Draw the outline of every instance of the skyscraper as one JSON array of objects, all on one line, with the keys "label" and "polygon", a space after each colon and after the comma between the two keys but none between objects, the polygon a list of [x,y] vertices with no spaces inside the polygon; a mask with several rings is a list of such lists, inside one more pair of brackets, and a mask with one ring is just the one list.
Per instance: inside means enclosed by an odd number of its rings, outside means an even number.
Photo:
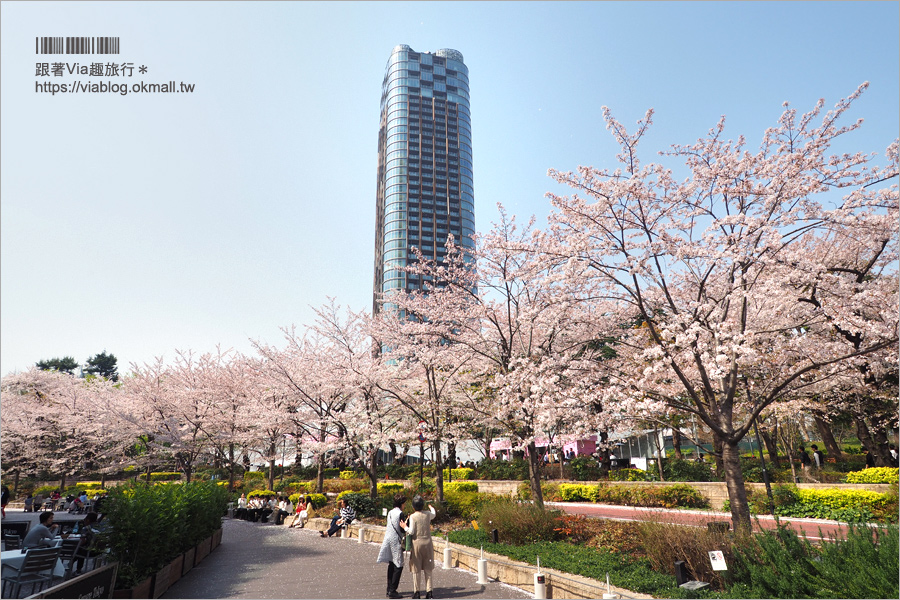
[{"label": "skyscraper", "polygon": [[381,294],[400,289],[412,290],[421,288],[423,281],[400,270],[415,258],[411,248],[418,247],[426,259],[443,259],[448,234],[452,234],[458,246],[471,247],[474,230],[474,205],[468,71],[461,53],[455,50],[441,49],[432,54],[416,52],[406,45],[394,47],[387,65],[382,88],[378,154],[378,172],[375,244],[374,311],[379,312]]}]

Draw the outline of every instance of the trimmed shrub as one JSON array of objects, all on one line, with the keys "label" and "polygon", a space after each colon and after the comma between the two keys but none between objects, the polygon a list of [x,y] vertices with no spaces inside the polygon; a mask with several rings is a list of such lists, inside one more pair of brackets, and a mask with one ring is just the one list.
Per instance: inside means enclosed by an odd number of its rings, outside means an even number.
[{"label": "trimmed shrub", "polygon": [[247,493],[247,500],[256,497],[277,496],[278,495],[275,491],[271,490],[258,489]]},{"label": "trimmed shrub", "polygon": [[445,494],[450,491],[467,492],[478,492],[478,483],[466,481],[455,482],[448,482],[444,481],[444,490]]},{"label": "trimmed shrub", "polygon": [[[814,490],[801,489],[796,492],[797,500],[793,503],[776,506],[775,513],[782,516],[805,517],[829,519],[850,522],[859,522],[873,520],[875,512],[884,513],[884,506],[888,501],[887,495],[865,490],[852,490],[836,489]],[[893,517],[896,522],[896,513]]]},{"label": "trimmed shrub", "polygon": [[599,486],[595,485],[571,484],[559,484],[559,496],[562,502],[597,502],[600,495]]},{"label": "trimmed shrub", "polygon": [[[474,469],[466,468],[454,468],[452,471],[452,478],[454,482],[473,479],[475,471]],[[443,474],[445,482],[450,478],[451,469],[444,469]]]},{"label": "trimmed shrub", "polygon": [[[349,479],[326,479],[323,483],[323,489],[325,492],[336,493],[340,493],[346,491],[359,491],[368,489],[369,485],[367,480],[355,478]],[[316,482],[312,482],[314,487],[315,483]]]},{"label": "trimmed shrub", "polygon": [[266,473],[262,471],[245,471],[242,478],[246,481],[264,481],[266,478]]},{"label": "trimmed shrub", "polygon": [[403,491],[405,486],[401,483],[377,483],[377,491],[379,495],[395,494]]},{"label": "trimmed shrub", "polygon": [[339,476],[340,479],[345,480],[362,478],[364,476],[360,472],[349,470],[344,471],[340,471]]},{"label": "trimmed shrub", "polygon": [[900,478],[900,469],[889,467],[876,467],[847,473],[844,480],[847,483],[896,483]]},{"label": "trimmed shrub", "polygon": [[150,482],[163,481],[174,481],[181,480],[183,474],[179,472],[151,472],[150,477]]}]

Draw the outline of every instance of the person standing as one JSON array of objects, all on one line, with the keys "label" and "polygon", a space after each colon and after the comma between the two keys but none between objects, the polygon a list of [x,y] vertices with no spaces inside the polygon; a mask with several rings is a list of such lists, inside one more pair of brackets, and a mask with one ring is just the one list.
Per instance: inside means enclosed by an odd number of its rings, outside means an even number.
[{"label": "person standing", "polygon": [[5,509],[9,501],[10,496],[10,492],[7,486],[3,485],[2,488],[2,493],[0,493],[0,514],[5,519]]},{"label": "person standing", "polygon": [[412,501],[413,508],[416,512],[409,517],[409,527],[407,531],[412,537],[412,548],[409,559],[410,568],[413,576],[413,599],[420,599],[419,573],[424,574],[425,594],[426,599],[433,598],[432,591],[432,574],[434,566],[434,549],[431,534],[431,522],[436,513],[434,507],[429,504],[429,512],[424,511],[425,502],[420,495],[416,495]]},{"label": "person standing", "polygon": [[392,599],[403,598],[397,591],[403,568],[403,544],[407,527],[406,516],[401,509],[407,499],[402,494],[398,494],[394,497],[392,510],[387,515],[386,529],[384,539],[376,563],[388,563],[387,578],[387,597]]},{"label": "person standing", "polygon": [[816,469],[822,469],[824,462],[824,454],[819,450],[817,445],[813,444],[811,447],[813,451],[813,458],[815,465]]},{"label": "person standing", "polygon": [[811,463],[811,459],[804,446],[800,445],[798,449],[799,453],[800,460],[803,471],[808,471],[810,467]]},{"label": "person standing", "polygon": [[865,455],[865,469],[871,468],[875,468],[875,460],[873,455],[865,446],[862,449]]}]

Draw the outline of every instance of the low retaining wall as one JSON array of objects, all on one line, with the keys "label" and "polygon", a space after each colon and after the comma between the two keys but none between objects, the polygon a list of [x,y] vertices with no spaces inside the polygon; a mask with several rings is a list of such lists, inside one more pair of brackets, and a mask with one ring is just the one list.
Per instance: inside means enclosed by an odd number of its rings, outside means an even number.
[{"label": "low retaining wall", "polygon": [[[593,579],[542,567],[541,571],[545,576],[547,597],[557,599],[577,599],[600,598],[607,592],[607,585]],[[538,572],[536,566],[510,559],[504,556],[485,552],[483,556],[488,562],[488,578],[516,587],[533,594],[534,590],[534,574]],[[450,543],[452,566],[476,573],[481,552],[477,549]],[[379,544],[383,541],[386,527],[366,524],[359,525],[355,524],[350,526],[350,538],[357,543],[360,528],[363,528],[364,541]],[[649,599],[653,597],[610,585],[609,591],[624,598]],[[443,564],[444,549],[448,542],[442,538],[434,537],[435,563]],[[328,530],[330,519],[322,518],[310,518],[305,527],[320,531]]]}]

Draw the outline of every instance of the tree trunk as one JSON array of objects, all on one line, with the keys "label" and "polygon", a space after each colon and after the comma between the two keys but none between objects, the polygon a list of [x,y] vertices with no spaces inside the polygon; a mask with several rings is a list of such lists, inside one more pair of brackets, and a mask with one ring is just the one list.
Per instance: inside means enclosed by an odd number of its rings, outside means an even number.
[{"label": "tree trunk", "polygon": [[770,460],[775,468],[780,468],[780,461],[776,443],[768,429],[761,429],[760,434],[766,447]]},{"label": "tree trunk", "polygon": [[528,457],[529,477],[532,499],[535,505],[543,511],[544,506],[540,481],[540,457],[538,454],[535,442],[532,440],[528,445]]},{"label": "tree trunk", "polygon": [[724,468],[726,485],[730,503],[733,527],[735,531],[739,529],[750,532],[751,520],[745,485],[740,463],[740,456],[736,442],[720,442],[722,449],[722,460]]},{"label": "tree trunk", "polygon": [[317,457],[317,472],[316,493],[322,494],[324,487],[324,479],[325,457],[324,453],[320,453]]},{"label": "tree trunk", "polygon": [[105,489],[106,478],[106,474],[105,473],[101,473],[101,482],[100,480],[101,485],[100,487],[104,489]]},{"label": "tree trunk", "polygon": [[674,454],[674,458],[678,460],[683,460],[683,455],[681,446],[682,440],[682,435],[680,431],[677,427],[672,427],[672,441]]},{"label": "tree trunk", "polygon": [[149,484],[151,480],[151,475],[152,467],[148,466],[147,468],[146,475],[146,482]]},{"label": "tree trunk", "polygon": [[[657,446],[657,462],[658,470],[660,481],[665,481],[663,469],[663,462],[665,453],[664,448],[664,436],[661,436],[659,430],[654,430],[654,442]],[[660,445],[660,438],[662,438],[663,443]]]},{"label": "tree trunk", "polygon": [[713,431],[713,441],[715,465],[715,474],[718,480],[722,480],[725,475],[725,469],[723,457],[723,444],[719,437]]},{"label": "tree trunk", "polygon": [[369,457],[369,466],[368,473],[370,481],[370,496],[373,500],[377,500],[378,496],[377,487],[378,480],[377,467],[377,455],[378,451],[377,448],[372,448]]},{"label": "tree trunk", "polygon": [[600,431],[598,438],[599,443],[600,469],[602,478],[608,480],[611,467],[611,462],[610,453],[608,445],[608,431]]},{"label": "tree trunk", "polygon": [[814,418],[823,443],[829,455],[837,460],[843,460],[843,455],[834,437],[829,423],[818,414],[814,414]]},{"label": "tree trunk", "polygon": [[854,415],[857,431],[857,436],[861,443],[875,458],[876,462],[876,466],[886,466],[884,465],[879,465],[879,454],[876,449],[874,440],[873,440],[867,425],[862,417]]},{"label": "tree trunk", "polygon": [[456,442],[448,442],[447,447],[447,454],[446,463],[449,470],[455,468],[457,462],[456,451]]},{"label": "tree trunk", "polygon": [[873,437],[876,448],[876,466],[883,467],[890,467],[892,464],[887,433],[886,429],[882,426],[873,428]]},{"label": "tree trunk", "polygon": [[443,460],[441,454],[441,444],[440,440],[435,440],[432,445],[433,459],[435,471],[435,486],[436,500],[442,507],[444,504],[444,499],[443,466]]},{"label": "tree trunk", "polygon": [[65,489],[66,485],[66,476],[62,475],[59,488],[61,494]]},{"label": "tree trunk", "polygon": [[18,491],[20,475],[20,472],[17,468],[14,472],[14,481],[13,492],[12,497],[18,497]]},{"label": "tree trunk", "polygon": [[234,443],[229,443],[229,478],[228,491],[234,491],[235,475],[235,452]]},{"label": "tree trunk", "polygon": [[270,458],[269,463],[268,484],[267,489],[268,490],[274,491],[275,467],[275,457],[277,450],[277,446],[275,442],[270,442],[269,450],[269,454]]}]

